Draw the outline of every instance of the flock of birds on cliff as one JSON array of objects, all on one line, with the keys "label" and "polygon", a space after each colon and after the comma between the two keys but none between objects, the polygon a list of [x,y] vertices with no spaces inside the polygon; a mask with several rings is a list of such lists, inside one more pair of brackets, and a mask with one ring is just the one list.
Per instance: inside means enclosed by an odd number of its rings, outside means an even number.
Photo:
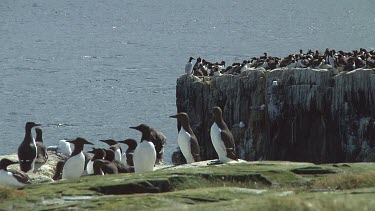
[{"label": "flock of birds on cliff", "polygon": [[[53,180],[78,178],[84,175],[99,175],[125,173],[140,173],[153,171],[155,165],[162,163],[163,157],[164,147],[166,143],[166,137],[159,131],[145,124],[141,124],[135,127],[130,128],[140,131],[142,134],[139,144],[135,139],[127,139],[123,141],[117,141],[112,139],[102,140],[98,140],[109,145],[109,148],[98,148],[92,147],[92,150],[84,152],[84,145],[94,145],[92,143],[83,138],[79,137],[73,140],[60,140],[57,146],[46,147],[43,143],[43,139],[41,125],[34,122],[27,122],[25,126],[25,137],[18,149],[18,162],[4,157],[0,162],[0,185],[14,186],[19,187],[30,183],[29,173],[33,173],[36,162],[41,165],[46,163],[48,159],[47,151],[52,150],[67,157],[63,160],[59,161],[56,166],[55,172]],[[218,155],[218,161],[213,161],[212,164],[223,163],[238,160],[236,155],[234,138],[227,126],[222,117],[222,111],[220,107],[215,106],[212,110],[213,114],[213,123],[210,132],[212,143]],[[169,117],[177,119],[181,126],[178,136],[178,144],[183,155],[187,163],[191,163],[201,161],[200,148],[197,139],[190,126],[188,114],[181,112]],[[8,165],[19,164],[21,170],[8,169]],[[126,144],[128,146],[127,150],[123,153],[120,143]],[[34,140],[32,133],[34,127],[36,136]],[[70,143],[74,145],[74,149],[72,151]],[[87,153],[94,154],[91,156]]]},{"label": "flock of birds on cliff", "polygon": [[185,66],[185,73],[196,76],[219,76],[223,74],[230,74],[235,75],[260,68],[267,70],[272,70],[278,68],[290,68],[288,69],[298,68],[329,69],[333,68],[338,70],[336,72],[349,71],[360,68],[375,68],[375,51],[373,50],[369,51],[365,49],[361,48],[358,50],[354,50],[350,52],[338,51],[327,48],[324,53],[317,51],[319,50],[314,51],[310,49],[305,53],[301,50],[296,54],[291,54],[283,58],[270,56],[266,53],[259,57],[253,57],[249,60],[245,60],[241,63],[234,63],[229,66],[225,66],[225,61],[217,62],[210,62],[200,57],[197,58],[195,64],[193,64],[194,57],[190,57],[188,62]]}]

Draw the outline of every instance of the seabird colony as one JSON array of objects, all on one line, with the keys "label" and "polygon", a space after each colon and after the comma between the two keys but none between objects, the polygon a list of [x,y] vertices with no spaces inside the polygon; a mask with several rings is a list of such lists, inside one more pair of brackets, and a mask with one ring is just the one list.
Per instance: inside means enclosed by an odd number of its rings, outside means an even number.
[{"label": "seabird colony", "polygon": [[[125,173],[141,173],[153,171],[155,165],[162,164],[164,148],[166,143],[166,138],[163,133],[144,123],[131,128],[143,133],[138,141],[134,139],[129,139],[117,141],[112,139],[97,140],[108,144],[109,148],[98,148],[94,147],[89,151],[84,151],[84,146],[95,144],[80,137],[70,140],[60,140],[57,146],[51,146],[46,149],[60,154],[63,159],[57,163],[54,180],[76,178],[85,175],[99,175]],[[276,68],[306,68],[327,69],[334,68],[339,71],[349,71],[359,68],[375,68],[375,52],[361,48],[348,52],[326,49],[324,53],[309,50],[305,53],[301,50],[296,54],[291,54],[283,58],[270,56],[266,53],[259,57],[254,57],[248,60],[225,67],[225,61],[212,63],[198,57],[193,65],[194,58],[190,57],[185,67],[185,74],[192,74],[196,76],[216,76],[224,74],[240,74],[245,71],[260,68],[267,70],[272,70]],[[34,122],[27,122],[25,126],[25,136],[18,149],[18,162],[5,158],[0,161],[0,185],[21,186],[31,183],[28,174],[36,173],[35,163],[42,165],[46,163],[49,158],[43,143],[41,125]],[[222,114],[222,108],[215,106],[212,110],[213,116],[211,128],[209,132],[213,146],[219,158],[215,163],[237,162],[236,148],[233,136],[224,121]],[[197,162],[201,161],[199,142],[191,129],[188,113],[181,112],[169,117],[176,118],[181,126],[177,142],[187,163]],[[20,171],[8,169],[8,165],[20,164]],[[120,143],[126,144],[128,148],[125,152],[121,149]],[[31,131],[34,127],[36,132],[36,141]]]},{"label": "seabird colony", "polygon": [[[163,133],[153,128],[146,124],[141,124],[131,128],[140,131],[142,134],[139,142],[134,139],[127,139],[123,141],[117,141],[112,139],[98,140],[109,145],[107,148],[99,148],[93,147],[88,152],[84,151],[84,146],[95,144],[81,137],[70,140],[60,140],[58,146],[49,147],[46,149],[55,151],[63,158],[57,164],[53,180],[78,178],[84,175],[100,175],[126,173],[143,173],[153,171],[155,166],[162,164],[164,148],[166,143],[166,138]],[[43,143],[41,135],[42,133],[41,125],[34,122],[27,122],[25,126],[25,138],[21,143],[18,151],[19,161],[15,161],[5,158],[0,161],[0,185],[17,186],[17,187],[31,183],[28,174],[36,173],[37,169],[34,169],[35,162],[39,159],[43,165],[47,162],[48,156],[45,152],[45,146],[36,143],[32,133],[32,128],[36,127],[37,141]],[[216,151],[217,151],[219,158],[214,164],[221,163],[226,163],[232,161],[237,161],[233,136],[222,118],[222,110],[218,107],[214,107],[212,111],[213,115],[213,122],[211,130],[211,138]],[[182,127],[179,133],[177,142],[188,164],[201,161],[199,143],[190,126],[188,114],[181,112],[170,117],[178,120]],[[16,164],[20,164],[20,171],[10,170],[7,167]],[[122,151],[120,143],[128,145],[127,151]],[[73,150],[70,149],[72,144]],[[87,153],[94,154],[91,156]]]},{"label": "seabird colony", "polygon": [[301,68],[324,69],[329,69],[333,68],[337,69],[337,72],[350,71],[360,68],[375,68],[375,51],[373,50],[369,51],[363,48],[347,52],[327,48],[323,53],[317,50],[314,51],[310,49],[305,52],[302,50],[295,54],[290,54],[285,57],[277,57],[271,56],[266,53],[258,57],[253,57],[248,60],[241,61],[243,63],[236,62],[229,66],[225,66],[225,61],[217,62],[210,62],[200,57],[198,57],[191,71],[189,70],[193,57],[190,57],[188,62],[185,67],[185,72],[186,74],[190,73],[195,76],[215,76],[225,74],[229,74],[236,75],[246,71],[260,68],[264,68],[266,70],[272,70],[278,68]]}]

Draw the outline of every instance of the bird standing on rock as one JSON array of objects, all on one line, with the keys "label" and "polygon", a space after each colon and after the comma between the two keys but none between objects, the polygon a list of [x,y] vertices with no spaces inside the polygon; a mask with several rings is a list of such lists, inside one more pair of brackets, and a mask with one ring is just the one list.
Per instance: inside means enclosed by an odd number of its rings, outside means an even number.
[{"label": "bird standing on rock", "polygon": [[92,143],[87,141],[86,139],[79,137],[75,138],[77,139],[70,141],[66,141],[73,144],[74,144],[74,149],[71,155],[65,163],[63,167],[62,174],[62,179],[68,179],[77,178],[81,176],[84,170],[85,166],[85,156],[83,152],[84,145],[87,144],[93,145]]},{"label": "bird standing on rock", "polygon": [[193,67],[192,60],[195,58],[191,57],[190,57],[188,62],[185,66],[185,73],[189,75],[191,75],[193,70]]},{"label": "bird standing on rock", "polygon": [[212,124],[210,132],[211,140],[219,158],[219,162],[226,163],[233,160],[237,160],[237,158],[235,148],[235,144],[233,136],[231,132],[228,128],[222,117],[222,111],[220,107],[216,106],[214,107],[213,108],[213,113],[214,123]]},{"label": "bird standing on rock", "polygon": [[127,145],[128,145],[128,147],[125,153],[123,153],[122,158],[122,162],[123,162],[125,166],[130,167],[134,167],[133,158],[134,151],[138,145],[136,140],[132,139],[127,139],[123,141],[119,141],[119,143],[123,143]]},{"label": "bird standing on rock", "polygon": [[46,162],[48,158],[47,150],[43,142],[42,132],[41,128],[35,128],[36,134],[35,143],[36,141],[37,152],[37,156],[36,163],[46,163]]},{"label": "bird standing on rock", "polygon": [[115,160],[115,154],[113,150],[109,149],[104,149],[106,155],[104,159],[112,163],[116,166],[118,173],[126,173],[133,172],[133,170],[132,170],[126,166],[121,162],[117,160]]},{"label": "bird standing on rock", "polygon": [[176,118],[181,124],[181,128],[178,135],[178,144],[188,164],[191,163],[201,161],[200,152],[200,148],[196,137],[193,131],[190,126],[189,121],[189,117],[186,112],[181,112],[177,114],[169,117],[174,118]]},{"label": "bird standing on rock", "polygon": [[154,144],[151,140],[152,140],[151,128],[144,124],[142,124],[136,127],[131,127],[129,128],[135,129],[141,132],[142,132],[141,142],[138,144],[133,154],[133,158],[134,166],[135,173],[141,173],[145,172],[152,171],[155,164],[157,155],[157,151]]},{"label": "bird standing on rock", "polygon": [[[139,131],[142,132],[142,137],[147,137],[147,141],[151,141],[154,144],[156,152],[156,159],[155,164],[162,164],[163,162],[164,145],[166,144],[166,138],[163,133],[145,124],[142,124],[135,127],[129,127],[131,128]],[[143,138],[141,141],[144,140]]]},{"label": "bird standing on rock", "polygon": [[95,148],[93,147],[91,151],[88,151],[88,153],[91,153],[95,155],[89,160],[89,161],[86,166],[86,170],[88,175],[94,174],[94,170],[93,165],[95,161],[96,160],[100,159],[104,159],[105,155],[105,151],[103,149],[99,148]]},{"label": "bird standing on rock", "polygon": [[36,124],[35,122],[27,122],[25,126],[25,136],[23,141],[19,147],[18,150],[18,157],[20,164],[20,170],[26,173],[29,173],[34,171],[34,167],[37,156],[37,147],[34,139],[31,132],[32,128],[36,126],[40,126],[40,124]]},{"label": "bird standing on rock", "polygon": [[109,148],[115,152],[115,160],[117,160],[121,162],[122,153],[122,149],[118,142],[112,139],[108,139],[106,140],[98,140],[105,143],[106,143],[111,147]]}]

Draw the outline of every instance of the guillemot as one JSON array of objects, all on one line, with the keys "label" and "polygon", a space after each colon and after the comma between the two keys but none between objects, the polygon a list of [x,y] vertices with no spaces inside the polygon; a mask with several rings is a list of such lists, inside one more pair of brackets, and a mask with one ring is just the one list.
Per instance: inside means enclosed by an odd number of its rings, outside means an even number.
[{"label": "guillemot", "polygon": [[17,187],[21,187],[25,185],[26,184],[30,184],[30,180],[27,174],[23,172],[14,170],[9,170],[6,168],[10,165],[19,163],[20,162],[10,160],[6,158],[2,158],[4,159],[0,160],[0,185],[13,186]]},{"label": "guillemot", "polygon": [[188,75],[192,74],[193,68],[192,60],[195,58],[191,57],[190,57],[188,62],[185,66],[185,74],[189,74]]},{"label": "guillemot", "polygon": [[127,145],[128,145],[128,147],[124,154],[123,152],[122,158],[122,162],[125,163],[123,164],[129,167],[134,167],[133,159],[133,155],[134,151],[138,145],[136,140],[134,139],[125,139],[127,140],[119,141],[119,143],[123,143]]},{"label": "guillemot", "polygon": [[98,140],[105,143],[109,145],[111,150],[113,150],[115,153],[115,160],[117,160],[121,162],[122,156],[122,149],[118,142],[116,140],[110,139],[106,139],[108,140]]},{"label": "guillemot", "polygon": [[135,173],[140,173],[150,171],[152,171],[156,161],[157,153],[155,146],[151,139],[152,139],[152,132],[149,126],[142,124],[136,127],[131,127],[129,128],[135,129],[141,132],[142,132],[141,142],[139,143],[134,151],[133,156],[134,167]]},{"label": "guillemot", "polygon": [[157,130],[152,128],[149,126],[145,124],[141,124],[135,127],[129,127],[131,128],[139,131],[142,132],[142,137],[144,137],[146,133],[147,137],[147,141],[151,141],[154,144],[156,152],[156,159],[155,164],[162,164],[163,162],[164,145],[166,144],[166,138],[164,135],[164,134]]},{"label": "guillemot", "polygon": [[36,126],[40,126],[40,124],[36,124],[35,122],[27,122],[25,126],[25,136],[23,141],[19,147],[18,150],[18,157],[20,164],[20,170],[26,173],[33,172],[35,163],[37,156],[37,148],[35,143],[35,139],[32,136],[31,129]]},{"label": "guillemot", "polygon": [[115,160],[115,154],[113,150],[109,149],[104,149],[104,150],[106,154],[104,159],[114,164],[118,170],[118,173],[127,173],[131,172],[131,170],[121,162],[117,160]]},{"label": "guillemot", "polygon": [[40,128],[35,128],[36,134],[35,142],[36,144],[37,150],[37,154],[36,163],[46,163],[48,156],[46,148],[43,142],[42,131],[42,129]]},{"label": "guillemot", "polygon": [[178,122],[181,124],[181,128],[178,135],[178,144],[182,153],[184,156],[188,164],[191,163],[201,161],[200,152],[200,148],[196,137],[193,131],[190,126],[189,121],[189,117],[186,112],[181,112],[177,114],[169,117],[173,118],[177,118]]},{"label": "guillemot", "polygon": [[65,163],[62,172],[62,179],[68,179],[77,178],[81,176],[84,170],[85,164],[85,156],[83,152],[84,145],[87,144],[94,145],[90,142],[89,142],[83,138],[79,137],[75,138],[77,139],[70,141],[66,141],[73,144],[74,144],[74,150],[71,155]]},{"label": "guillemot", "polygon": [[72,150],[69,142],[67,142],[67,140],[63,139],[65,140],[59,140],[58,145],[56,146],[48,146],[47,149],[49,151],[56,151],[54,152],[59,153],[64,155],[68,157],[70,157],[70,156],[72,152]]},{"label": "guillemot", "polygon": [[216,106],[214,107],[213,108],[213,115],[214,121],[211,127],[210,133],[211,139],[212,142],[216,152],[217,152],[219,159],[220,162],[225,163],[233,160],[237,160],[237,158],[235,148],[235,144],[233,136],[231,132],[228,128],[222,117],[222,111],[220,107]]},{"label": "guillemot", "polygon": [[109,160],[97,159],[93,164],[94,175],[98,175],[113,174],[118,174],[118,169],[114,164],[114,163],[107,161]]},{"label": "guillemot", "polygon": [[88,153],[91,153],[95,155],[90,159],[86,165],[86,170],[87,174],[92,175],[90,174],[94,174],[93,164],[95,160],[102,159],[104,159],[105,155],[106,155],[104,150],[100,148],[95,148],[93,147],[91,151],[88,151]]}]

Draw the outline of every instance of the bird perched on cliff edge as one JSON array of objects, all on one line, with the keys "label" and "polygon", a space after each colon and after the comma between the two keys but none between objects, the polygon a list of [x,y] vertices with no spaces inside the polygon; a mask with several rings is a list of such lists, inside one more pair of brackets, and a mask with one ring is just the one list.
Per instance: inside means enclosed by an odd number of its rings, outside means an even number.
[{"label": "bird perched on cliff edge", "polygon": [[192,60],[195,58],[191,57],[190,57],[188,62],[185,66],[185,73],[189,75],[192,74],[193,68]]}]

